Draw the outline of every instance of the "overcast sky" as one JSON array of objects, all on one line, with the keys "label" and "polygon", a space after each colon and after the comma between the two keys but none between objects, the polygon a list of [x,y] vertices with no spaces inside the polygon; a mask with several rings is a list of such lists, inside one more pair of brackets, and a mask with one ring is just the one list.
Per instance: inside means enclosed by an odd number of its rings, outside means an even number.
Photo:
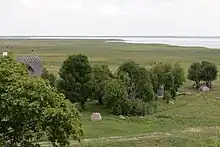
[{"label": "overcast sky", "polygon": [[207,36],[216,35],[220,36],[220,0],[0,0],[0,36],[3,35],[147,35],[198,35]]}]

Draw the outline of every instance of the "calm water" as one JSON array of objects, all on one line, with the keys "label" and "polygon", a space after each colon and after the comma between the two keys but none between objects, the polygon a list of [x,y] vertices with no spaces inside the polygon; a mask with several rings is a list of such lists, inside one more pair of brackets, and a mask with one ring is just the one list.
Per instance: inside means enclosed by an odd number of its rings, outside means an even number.
[{"label": "calm water", "polygon": [[[121,42],[137,44],[149,44],[153,43],[162,44],[176,45],[181,46],[198,46],[210,48],[215,48],[220,49],[220,37],[211,38],[209,37],[168,37],[62,37],[58,36],[60,37],[12,37],[9,39],[98,39],[109,40],[106,42]],[[0,39],[4,39],[6,38],[1,38],[0,36]],[[114,41],[111,40],[114,39]]]}]

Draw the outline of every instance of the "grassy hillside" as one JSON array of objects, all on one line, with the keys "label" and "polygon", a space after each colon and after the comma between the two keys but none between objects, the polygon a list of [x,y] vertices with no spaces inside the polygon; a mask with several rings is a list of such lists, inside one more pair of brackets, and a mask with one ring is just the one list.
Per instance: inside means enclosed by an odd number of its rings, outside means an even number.
[{"label": "grassy hillside", "polygon": [[[82,144],[77,144],[76,142],[72,142],[72,146],[99,147],[115,147],[119,146],[136,147],[154,146],[161,147],[186,147],[190,146],[195,147],[216,147],[220,146],[220,116],[220,100],[216,99],[216,97],[220,97],[220,79],[214,82],[214,91],[207,93],[200,93],[190,88],[191,82],[187,81],[181,90],[193,92],[191,96],[179,96],[175,102],[175,104],[166,104],[160,100],[158,103],[158,111],[156,114],[142,118],[138,117],[128,117],[124,120],[120,119],[119,117],[110,115],[105,108],[93,103],[88,104],[85,111],[82,112],[84,133]],[[179,61],[186,71],[191,63],[195,61],[206,60],[216,63],[219,67],[220,63],[220,50],[209,49],[197,47],[182,47],[163,45],[150,45],[115,43],[107,43],[102,40],[16,40],[2,40],[0,46],[0,52],[12,50],[6,47],[7,45],[12,46],[13,52],[19,55],[33,54],[37,54],[41,56],[44,62],[44,64],[50,71],[57,72],[62,62],[68,55],[81,53],[87,55],[92,64],[107,64],[113,71],[117,69],[118,65],[127,60],[133,60],[142,65],[149,67],[156,61],[174,62]],[[92,112],[101,112],[103,119],[101,122],[94,122],[90,121],[90,116]]]}]

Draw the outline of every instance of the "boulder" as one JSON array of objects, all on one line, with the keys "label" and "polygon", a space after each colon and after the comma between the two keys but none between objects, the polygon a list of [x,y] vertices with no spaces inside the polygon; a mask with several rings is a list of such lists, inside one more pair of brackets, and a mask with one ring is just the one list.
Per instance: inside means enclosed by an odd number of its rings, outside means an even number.
[{"label": "boulder", "polygon": [[94,112],[91,116],[91,120],[94,121],[101,121],[102,119],[101,114],[96,112]]},{"label": "boulder", "polygon": [[189,95],[189,96],[193,94],[190,92],[186,92],[183,94],[188,95]]},{"label": "boulder", "polygon": [[203,85],[204,86],[202,86],[198,89],[202,92],[209,92],[210,90],[208,87]]},{"label": "boulder", "polygon": [[126,118],[122,115],[119,115],[120,120],[121,119],[125,119]]}]

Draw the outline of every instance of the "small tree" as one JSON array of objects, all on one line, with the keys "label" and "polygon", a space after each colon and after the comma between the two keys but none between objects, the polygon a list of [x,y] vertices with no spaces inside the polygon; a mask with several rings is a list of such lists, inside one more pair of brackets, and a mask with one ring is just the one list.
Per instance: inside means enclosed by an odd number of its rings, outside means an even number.
[{"label": "small tree", "polygon": [[201,68],[201,76],[200,74],[201,80],[202,80],[206,82],[206,86],[210,88],[212,88],[212,81],[213,81],[217,79],[217,76],[218,72],[217,67],[214,63],[210,63],[208,62],[202,61]]},{"label": "small tree", "polygon": [[106,81],[110,79],[111,78],[113,78],[113,75],[107,65],[103,65],[99,66],[97,64],[94,68],[93,66],[93,93],[94,99],[98,99],[99,103],[99,104],[103,104],[103,96],[104,88]]},{"label": "small tree", "polygon": [[128,98],[131,99],[140,99],[147,102],[154,100],[155,96],[154,95],[153,88],[152,84],[150,80],[150,75],[148,71],[144,68],[139,66],[139,65],[132,61],[131,61],[123,63],[121,66],[119,66],[117,74],[121,80],[125,83],[128,94]]},{"label": "small tree", "polygon": [[127,92],[125,87],[124,84],[116,79],[111,79],[107,81],[104,88],[104,92],[103,95],[106,102],[107,106],[110,110],[110,112],[116,115],[124,114],[125,109],[124,111],[123,105],[126,103],[127,99]]},{"label": "small tree", "polygon": [[55,88],[52,87],[41,78],[35,78],[29,77],[25,67],[21,64],[15,62],[12,58],[8,57],[2,57],[0,60],[0,101],[1,99],[0,108],[0,145],[3,146],[17,147],[20,146],[25,147],[40,146],[37,141],[41,140],[43,135],[51,142],[54,147],[60,145],[64,146],[69,144],[68,139],[74,139],[78,140],[82,133],[80,118],[79,112],[77,110],[69,101],[64,99],[64,95],[58,93]]},{"label": "small tree", "polygon": [[59,75],[62,80],[58,83],[58,89],[62,91],[65,94],[66,98],[67,98],[73,102],[79,102],[82,108],[84,109],[85,105],[86,100],[87,102],[88,97],[92,95],[91,93],[91,89],[92,69],[89,63],[87,56],[79,54],[80,55],[74,55],[70,56],[64,61],[62,66],[59,72]]},{"label": "small tree", "polygon": [[51,86],[55,87],[56,76],[52,73],[51,73],[45,68],[44,67],[43,74],[41,76],[44,80],[48,80]]},{"label": "small tree", "polygon": [[187,78],[192,81],[195,81],[196,85],[196,88],[199,88],[201,79],[201,64],[199,62],[195,62],[191,64],[188,70],[188,73]]}]

